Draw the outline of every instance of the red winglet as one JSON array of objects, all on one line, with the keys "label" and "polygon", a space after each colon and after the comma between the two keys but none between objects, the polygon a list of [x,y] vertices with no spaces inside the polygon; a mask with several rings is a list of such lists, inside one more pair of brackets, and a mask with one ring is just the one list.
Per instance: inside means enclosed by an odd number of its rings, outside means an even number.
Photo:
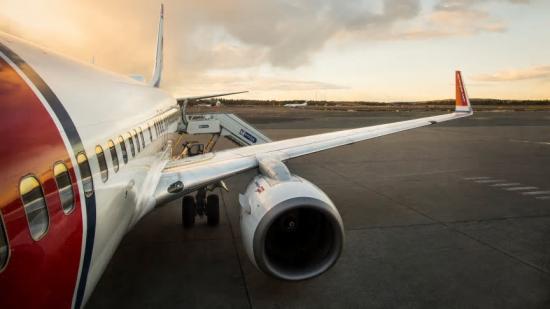
[{"label": "red winglet", "polygon": [[458,112],[466,112],[471,113],[472,111],[470,101],[463,82],[462,76],[460,71],[456,71],[456,102],[455,111]]}]

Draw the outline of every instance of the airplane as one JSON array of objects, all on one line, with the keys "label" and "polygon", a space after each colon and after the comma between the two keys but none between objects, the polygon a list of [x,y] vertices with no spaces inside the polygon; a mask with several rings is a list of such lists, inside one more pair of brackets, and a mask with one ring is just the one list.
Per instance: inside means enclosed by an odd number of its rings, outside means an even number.
[{"label": "airplane", "polygon": [[308,105],[308,101],[303,102],[305,103],[298,103],[300,104],[294,103],[282,105],[285,107],[295,108],[298,107],[306,107]]},{"label": "airplane", "polygon": [[181,199],[183,226],[192,227],[198,210],[206,212],[208,224],[215,226],[219,221],[219,196],[213,193],[194,197],[192,193],[210,186],[223,185],[223,180],[245,171],[256,170],[256,174],[239,198],[241,216],[240,226],[244,248],[252,263],[261,271],[275,278],[292,281],[309,279],[321,275],[336,263],[342,251],[345,237],[342,219],[331,199],[314,184],[290,171],[284,163],[294,158],[395,133],[471,116],[473,112],[460,72],[456,72],[456,108],[452,113],[372,126],[288,139],[183,157],[172,157],[172,149],[176,139],[181,137],[177,132],[178,123],[182,120],[185,105],[189,100],[218,96],[225,94],[177,99],[160,88],[163,59],[163,10],[161,6],[155,63],[151,81],[143,83],[63,56],[0,31],[0,135],[3,139],[0,149],[0,308],[80,308],[85,305],[123,237],[147,214],[172,201]]}]

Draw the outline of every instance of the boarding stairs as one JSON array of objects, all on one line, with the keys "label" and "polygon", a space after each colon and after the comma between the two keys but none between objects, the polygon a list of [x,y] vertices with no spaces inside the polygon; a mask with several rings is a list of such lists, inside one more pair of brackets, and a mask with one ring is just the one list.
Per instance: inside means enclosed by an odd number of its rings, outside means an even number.
[{"label": "boarding stairs", "polygon": [[205,151],[208,152],[213,148],[219,137],[225,137],[240,146],[244,146],[260,144],[271,142],[271,140],[251,125],[236,115],[231,113],[214,113],[210,114],[194,114],[184,116],[181,131],[187,134],[194,135],[211,134],[212,138],[205,148]]}]

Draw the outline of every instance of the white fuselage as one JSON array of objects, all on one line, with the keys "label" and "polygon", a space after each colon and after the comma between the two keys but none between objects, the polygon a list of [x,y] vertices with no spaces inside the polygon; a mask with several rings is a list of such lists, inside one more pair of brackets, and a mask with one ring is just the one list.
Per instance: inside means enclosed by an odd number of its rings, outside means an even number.
[{"label": "white fuselage", "polygon": [[[176,100],[166,92],[142,83],[128,77],[116,75],[91,65],[68,59],[59,55],[21,41],[13,37],[2,34],[0,40],[20,57],[37,72],[61,102],[78,131],[92,171],[95,197],[95,227],[86,226],[87,207],[81,207],[83,227],[82,255],[87,241],[86,233],[94,233],[92,254],[82,303],[86,302],[122,238],[138,220],[155,207],[154,194],[162,168],[171,156],[171,149],[168,142],[173,136],[181,116]],[[108,178],[104,181],[100,172],[100,167],[96,155],[96,149],[98,145],[103,148],[108,168]],[[38,89],[33,89],[62,131],[62,120],[57,118]],[[111,139],[114,143],[118,154],[119,168],[117,172],[108,145]],[[119,137],[123,137],[129,161],[124,163]],[[134,146],[134,156],[128,141],[131,133]],[[68,138],[64,136],[65,147],[72,148]],[[84,196],[82,184],[79,182],[80,197]],[[76,160],[72,157],[72,166],[78,166]],[[37,88],[29,81],[31,87]],[[136,143],[140,144],[139,151]]]}]

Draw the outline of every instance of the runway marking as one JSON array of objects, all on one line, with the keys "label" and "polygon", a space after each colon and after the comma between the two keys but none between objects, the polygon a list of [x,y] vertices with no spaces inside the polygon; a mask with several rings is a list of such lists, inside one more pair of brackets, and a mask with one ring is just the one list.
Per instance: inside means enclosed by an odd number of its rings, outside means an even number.
[{"label": "runway marking", "polygon": [[542,141],[537,141],[521,140],[510,140],[511,142],[528,143],[533,144],[546,145],[550,145],[550,142]]},{"label": "runway marking", "polygon": [[521,183],[498,183],[500,184],[494,184],[490,186],[492,187],[511,187],[521,185]]},{"label": "runway marking", "polygon": [[486,183],[486,184],[493,183],[497,183],[505,181],[505,180],[500,179],[496,180],[489,179],[485,180],[477,180],[474,182],[479,183],[483,183],[481,184]]},{"label": "runway marking", "polygon": [[550,194],[550,191],[532,191],[530,192],[524,192],[521,194],[526,195],[546,195]]},{"label": "runway marking", "polygon": [[465,178],[462,179],[466,180],[480,180],[491,179],[491,177],[469,177]]},{"label": "runway marking", "polygon": [[461,179],[465,180],[469,180],[479,184],[485,184],[491,187],[500,188],[507,191],[520,193],[524,196],[531,196],[536,198],[540,200],[550,200],[550,190],[539,190],[539,188],[535,186],[523,185],[517,182],[506,182],[506,180],[500,179],[494,179],[493,177],[483,176],[478,176],[474,177],[466,177]]},{"label": "runway marking", "polygon": [[505,190],[510,191],[521,191],[536,190],[540,188],[536,187],[530,186],[532,187],[514,187],[505,189]]}]

